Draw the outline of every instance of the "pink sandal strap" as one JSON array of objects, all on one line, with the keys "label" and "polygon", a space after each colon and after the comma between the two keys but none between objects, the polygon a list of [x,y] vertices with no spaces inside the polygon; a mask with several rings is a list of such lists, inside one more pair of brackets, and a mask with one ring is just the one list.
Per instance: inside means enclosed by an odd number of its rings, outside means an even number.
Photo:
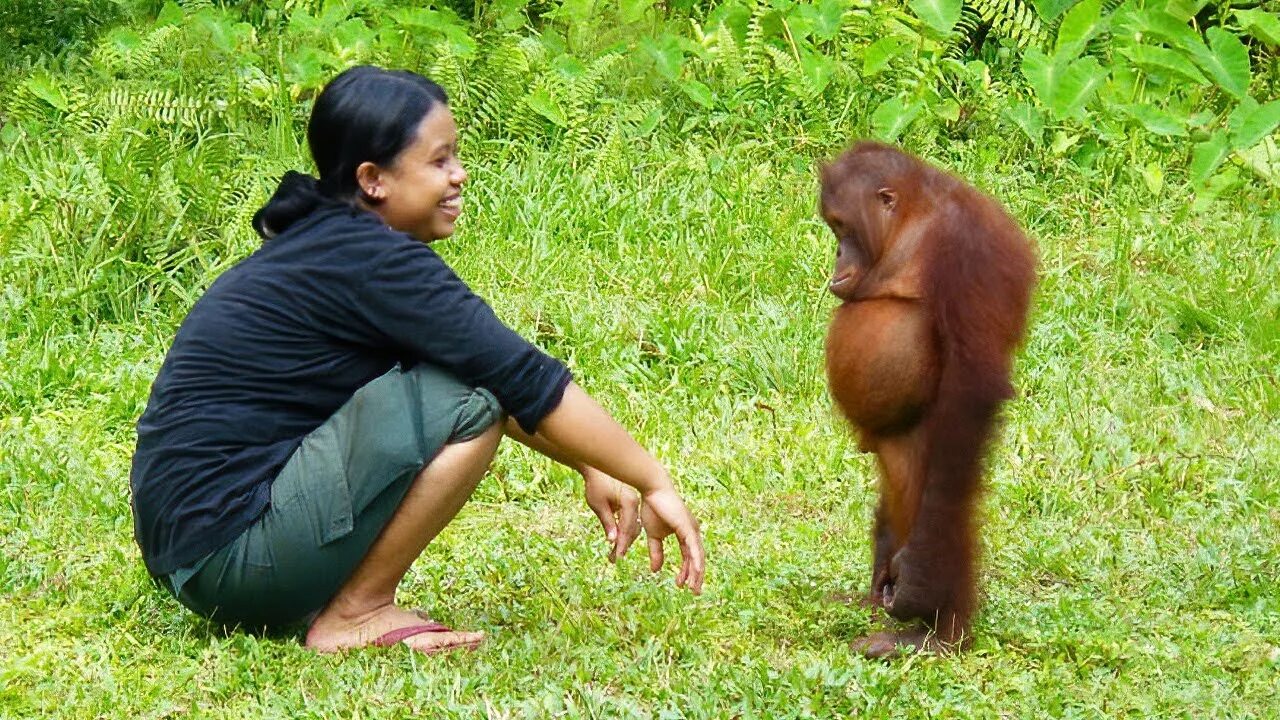
[{"label": "pink sandal strap", "polygon": [[427,633],[452,632],[452,629],[442,624],[434,622],[430,622],[425,624],[409,626],[390,631],[377,638],[373,644],[379,647],[391,647],[408,638]]}]

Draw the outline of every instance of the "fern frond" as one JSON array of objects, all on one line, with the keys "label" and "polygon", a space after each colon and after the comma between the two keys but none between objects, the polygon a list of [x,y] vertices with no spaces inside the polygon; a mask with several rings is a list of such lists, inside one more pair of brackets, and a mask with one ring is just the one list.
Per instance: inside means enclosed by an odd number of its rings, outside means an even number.
[{"label": "fern frond", "polygon": [[477,59],[467,73],[466,85],[468,102],[465,111],[469,120],[468,125],[477,135],[493,137],[504,135],[509,128],[512,111],[519,103],[528,84],[530,69],[528,56],[522,51],[518,43],[508,38],[502,38],[495,42],[486,43],[477,54]]},{"label": "fern frond", "polygon": [[91,56],[93,63],[112,75],[131,74],[135,75],[151,71],[166,61],[166,51],[173,46],[174,38],[181,30],[176,26],[169,25],[156,28],[143,38],[139,38],[131,33],[111,34],[95,48]]},{"label": "fern frond", "polygon": [[975,11],[982,21],[990,26],[992,34],[1010,41],[1018,47],[1042,47],[1048,43],[1049,35],[1030,0],[968,0],[968,5]]},{"label": "fern frond", "polygon": [[594,113],[601,95],[601,84],[622,57],[621,53],[610,53],[600,56],[588,65],[586,72],[571,81],[565,89],[565,102],[568,125],[567,137],[571,150],[578,152],[586,151],[593,145],[603,141],[604,136],[595,131]]},{"label": "fern frond", "polygon": [[151,86],[135,88],[124,84],[117,84],[91,98],[89,105],[81,109],[82,122],[86,120],[94,127],[100,127],[111,121],[123,118],[148,120],[160,125],[192,128],[209,127],[213,117],[222,108],[219,103],[175,92],[170,89]]}]

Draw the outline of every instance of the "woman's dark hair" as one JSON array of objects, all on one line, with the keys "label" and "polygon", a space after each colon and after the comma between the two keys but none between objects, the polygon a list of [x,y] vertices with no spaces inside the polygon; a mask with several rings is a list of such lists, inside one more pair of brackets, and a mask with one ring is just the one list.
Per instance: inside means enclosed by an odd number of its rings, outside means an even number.
[{"label": "woman's dark hair", "polygon": [[317,98],[308,125],[308,143],[320,178],[293,171],[286,172],[269,201],[253,216],[252,225],[264,240],[283,232],[292,224],[327,202],[353,203],[361,195],[355,172],[361,163],[370,162],[385,166],[414,141],[417,130],[424,117],[438,105],[448,105],[447,95],[439,85],[414,72],[402,70],[393,71],[371,66],[357,66],[344,71],[329,82]]}]

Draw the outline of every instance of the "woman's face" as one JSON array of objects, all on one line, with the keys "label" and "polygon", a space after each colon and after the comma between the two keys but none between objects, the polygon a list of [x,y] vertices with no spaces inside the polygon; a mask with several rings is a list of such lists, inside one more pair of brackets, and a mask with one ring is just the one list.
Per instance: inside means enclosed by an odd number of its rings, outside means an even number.
[{"label": "woman's face", "polygon": [[453,234],[461,209],[461,187],[468,177],[458,158],[457,128],[451,112],[446,105],[438,104],[420,122],[414,141],[399,154],[390,165],[384,167],[366,161],[357,170],[357,178],[366,196],[376,200],[366,205],[381,217],[390,227],[408,233],[427,243]]}]

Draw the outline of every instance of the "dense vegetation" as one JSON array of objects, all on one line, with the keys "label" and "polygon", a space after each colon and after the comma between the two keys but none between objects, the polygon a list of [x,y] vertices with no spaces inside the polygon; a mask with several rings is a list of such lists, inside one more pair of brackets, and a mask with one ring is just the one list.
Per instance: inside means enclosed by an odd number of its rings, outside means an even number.
[{"label": "dense vegetation", "polygon": [[[0,529],[0,717],[207,716],[707,717],[952,716],[1270,716],[1280,675],[1280,147],[1280,17],[1273,2],[1115,0],[836,0],[395,2],[391,0],[9,0],[0,13]],[[211,280],[259,244],[247,222],[284,170],[308,166],[303,137],[311,97],[335,71],[361,61],[415,68],[450,90],[471,178],[461,232],[439,249],[508,322],[560,358],[670,468],[704,523],[710,555],[708,593],[694,599],[649,576],[637,554],[612,569],[572,476],[523,450],[506,448],[473,502],[412,570],[404,597],[450,623],[491,633],[480,653],[427,660],[397,651],[317,658],[289,638],[232,632],[194,618],[148,582],[133,542],[127,479],[135,422],[176,323]],[[877,664],[852,655],[847,643],[872,627],[867,612],[823,599],[866,584],[874,471],[831,412],[820,369],[824,323],[834,301],[823,290],[834,244],[815,216],[815,164],[862,135],[896,141],[1000,197],[1038,243],[1042,264],[1037,306],[987,496],[985,603],[972,653]]]}]

